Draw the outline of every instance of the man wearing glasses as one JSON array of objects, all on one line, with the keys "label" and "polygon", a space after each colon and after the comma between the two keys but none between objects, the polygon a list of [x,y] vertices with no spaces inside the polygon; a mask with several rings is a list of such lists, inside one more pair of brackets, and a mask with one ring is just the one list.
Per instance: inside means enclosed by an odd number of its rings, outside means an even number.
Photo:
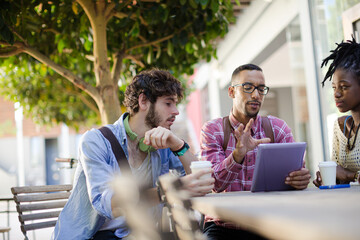
[{"label": "man wearing glasses", "polygon": [[[264,76],[261,68],[252,64],[246,64],[235,69],[232,75],[231,85],[228,89],[228,96],[233,99],[233,106],[227,121],[222,118],[212,120],[204,124],[201,133],[201,154],[202,160],[211,161],[214,172],[215,184],[213,191],[217,192],[250,191],[255,165],[257,146],[262,143],[270,143],[268,142],[282,143],[295,142],[291,130],[284,121],[273,116],[263,117],[258,115],[266,94],[269,92],[269,87],[266,86]],[[243,230],[237,226],[206,216],[205,223],[204,232],[209,240],[214,239],[263,239],[263,238]],[[301,170],[290,173],[284,182],[298,189],[305,189],[309,183],[310,179],[309,169],[303,168]],[[265,121],[269,122],[268,127],[272,133],[271,140],[266,133]],[[227,144],[226,142],[226,135],[229,135]],[[227,122],[230,127],[226,127]]]}]

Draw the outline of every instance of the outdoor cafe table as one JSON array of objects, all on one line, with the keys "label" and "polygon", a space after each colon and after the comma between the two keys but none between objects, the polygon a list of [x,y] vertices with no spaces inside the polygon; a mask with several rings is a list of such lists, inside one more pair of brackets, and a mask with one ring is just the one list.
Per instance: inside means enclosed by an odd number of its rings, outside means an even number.
[{"label": "outdoor cafe table", "polygon": [[203,214],[219,218],[223,220],[235,223],[251,231],[253,231],[269,239],[294,239],[309,240],[314,239],[319,240],[323,239],[330,240],[360,239],[360,186],[352,186],[348,188],[321,190],[317,188],[313,187],[303,190],[268,192],[259,192],[255,193],[247,192],[236,192],[209,194],[203,197],[192,198],[193,208]]}]

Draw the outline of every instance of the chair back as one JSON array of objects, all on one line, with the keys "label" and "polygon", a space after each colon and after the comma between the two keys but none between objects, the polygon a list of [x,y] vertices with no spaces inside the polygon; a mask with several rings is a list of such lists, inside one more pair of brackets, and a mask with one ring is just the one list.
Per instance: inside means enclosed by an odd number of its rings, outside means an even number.
[{"label": "chair back", "polygon": [[112,185],[114,192],[114,202],[112,203],[113,213],[114,216],[125,216],[127,225],[130,230],[130,234],[129,239],[146,240],[161,240],[161,237],[156,227],[155,220],[151,214],[150,208],[151,204],[150,203],[151,199],[144,192],[148,191],[141,188],[137,180],[132,175],[128,174],[123,174],[115,178]]},{"label": "chair back", "polygon": [[55,226],[58,217],[62,209],[65,205],[70,195],[70,191],[72,190],[72,184],[67,185],[52,185],[34,186],[14,187],[10,188],[13,193],[21,229],[26,239],[28,239],[26,235],[27,231],[51,227]]},{"label": "chair back", "polygon": [[196,218],[195,213],[192,208],[192,204],[188,192],[183,189],[182,183],[179,177],[170,174],[166,174],[159,177],[160,188],[163,195],[163,200],[168,207],[170,212],[170,216],[178,240],[205,240],[206,238],[202,233],[199,226],[199,223]]}]

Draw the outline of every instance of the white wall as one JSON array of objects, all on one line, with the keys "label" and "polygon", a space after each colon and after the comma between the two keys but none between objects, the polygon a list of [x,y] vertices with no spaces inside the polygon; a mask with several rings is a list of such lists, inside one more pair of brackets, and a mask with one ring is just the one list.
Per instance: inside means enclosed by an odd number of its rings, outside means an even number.
[{"label": "white wall", "polygon": [[224,76],[220,82],[220,87],[223,88],[230,80],[233,70],[240,65],[251,62],[282,30],[298,15],[298,1],[294,0],[275,0],[271,2],[267,2],[262,0],[256,0],[251,2],[251,4],[244,13],[240,15],[237,21],[237,25],[233,27],[217,50],[219,66],[222,70]]}]

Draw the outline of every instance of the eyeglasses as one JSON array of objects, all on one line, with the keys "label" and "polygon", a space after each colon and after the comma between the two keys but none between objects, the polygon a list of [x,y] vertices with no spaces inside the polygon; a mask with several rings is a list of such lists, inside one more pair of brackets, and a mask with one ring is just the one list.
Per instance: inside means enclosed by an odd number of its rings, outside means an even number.
[{"label": "eyeglasses", "polygon": [[243,92],[248,93],[252,93],[257,89],[260,95],[266,95],[269,91],[270,88],[266,86],[262,85],[258,86],[256,86],[250,83],[243,83],[241,84],[237,84],[230,86],[233,87],[242,86],[243,88]]}]

